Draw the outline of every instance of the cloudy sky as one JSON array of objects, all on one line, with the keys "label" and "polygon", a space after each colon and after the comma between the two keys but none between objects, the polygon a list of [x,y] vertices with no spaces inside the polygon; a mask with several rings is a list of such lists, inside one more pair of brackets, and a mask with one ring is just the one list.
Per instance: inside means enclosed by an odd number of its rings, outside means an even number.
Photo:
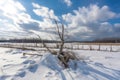
[{"label": "cloudy sky", "polygon": [[25,37],[32,37],[36,36],[33,33],[33,32],[37,34],[38,34],[44,38],[48,38],[48,36],[53,35],[55,34],[52,31],[55,25],[55,23],[49,18],[55,19],[59,22],[61,22],[65,25],[67,32],[72,40],[92,40],[97,38],[114,37],[119,37],[120,33],[120,9],[119,4],[120,6],[120,0],[0,0],[0,38],[13,38],[18,37],[16,38]]}]

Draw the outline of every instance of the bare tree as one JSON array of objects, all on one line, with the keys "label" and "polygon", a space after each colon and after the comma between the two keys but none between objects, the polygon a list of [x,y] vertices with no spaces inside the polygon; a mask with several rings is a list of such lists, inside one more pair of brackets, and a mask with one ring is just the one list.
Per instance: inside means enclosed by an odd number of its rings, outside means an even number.
[{"label": "bare tree", "polygon": [[[60,41],[59,42],[59,46],[58,51],[52,50],[48,47],[46,43],[42,40],[42,39],[38,34],[39,39],[41,40],[43,45],[51,54],[56,55],[57,55],[58,59],[61,61],[65,68],[68,68],[69,67],[68,63],[70,59],[75,60],[75,59],[78,60],[78,59],[73,52],[67,51],[62,50],[64,49],[65,39],[65,28],[64,24],[59,25],[59,23],[55,20],[54,20],[56,27],[56,32]],[[56,44],[57,44],[57,43],[56,42]]]},{"label": "bare tree", "polygon": [[62,31],[60,33],[60,29],[56,20],[55,19],[55,23],[57,28],[57,32],[60,39],[60,46],[59,53],[62,53],[64,45],[64,40],[65,42],[64,37],[64,25],[62,23]]}]

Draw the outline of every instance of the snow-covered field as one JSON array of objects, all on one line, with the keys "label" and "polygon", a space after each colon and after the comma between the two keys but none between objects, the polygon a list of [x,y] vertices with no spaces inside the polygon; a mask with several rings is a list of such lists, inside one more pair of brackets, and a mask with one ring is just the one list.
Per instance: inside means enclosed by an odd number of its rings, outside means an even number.
[{"label": "snow-covered field", "polygon": [[[18,49],[4,48],[0,48],[0,80],[120,80],[120,52],[99,51],[81,50],[77,50],[75,51],[78,56],[79,56],[81,60],[79,61],[72,61],[69,63],[70,67],[69,69],[65,69],[62,67],[61,67],[60,63],[57,58],[49,53],[44,53],[33,51],[23,51]],[[23,52],[27,53],[42,54],[43,56],[29,55],[23,56]]]}]

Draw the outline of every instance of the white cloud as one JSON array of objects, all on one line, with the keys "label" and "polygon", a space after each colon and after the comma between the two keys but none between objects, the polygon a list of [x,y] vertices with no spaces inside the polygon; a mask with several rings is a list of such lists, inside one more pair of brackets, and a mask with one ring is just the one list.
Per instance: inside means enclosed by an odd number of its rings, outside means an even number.
[{"label": "white cloud", "polygon": [[63,19],[67,22],[68,26],[72,31],[70,31],[72,35],[73,35],[80,39],[80,38],[84,38],[84,36],[88,36],[84,39],[89,38],[87,39],[92,38],[94,38],[92,37],[97,38],[98,36],[101,37],[109,36],[107,37],[112,36],[114,35],[111,35],[115,33],[115,31],[113,27],[115,27],[108,22],[107,21],[111,19],[116,18],[117,14],[111,11],[110,11],[108,6],[104,6],[100,7],[96,5],[91,5],[88,7],[79,7],[78,10],[73,10],[73,13],[69,13],[62,15]]},{"label": "white cloud", "polygon": [[[31,17],[27,12],[25,7],[17,0],[0,0],[0,34],[3,33],[4,33],[5,37],[7,37],[11,35],[17,36],[20,35],[18,36],[23,36],[27,35],[25,31],[23,31],[28,29],[29,30],[35,28],[37,30],[39,30],[39,21],[32,19]],[[32,26],[29,25],[33,24],[32,25]],[[2,36],[1,34],[0,36]],[[12,34],[9,34],[10,33]]]},{"label": "white cloud", "polygon": [[42,18],[41,22],[40,20],[40,25],[41,29],[45,29],[44,30],[48,28],[54,27],[55,24],[54,24],[52,19],[55,19],[59,21],[58,17],[55,15],[54,10],[47,8],[49,7],[42,6],[38,4],[34,3],[32,3],[33,7],[34,7],[33,12],[38,16]]},{"label": "white cloud", "polygon": [[120,23],[116,23],[115,25],[114,23],[116,33],[119,35],[120,33]]},{"label": "white cloud", "polygon": [[[115,17],[117,15],[115,13],[109,10],[108,6],[105,6],[101,7],[101,8],[96,5],[91,5],[88,7],[84,7],[80,8],[80,6],[78,10],[74,10],[72,15],[72,13],[69,13],[62,16],[64,20],[65,20],[69,23],[74,24],[76,24],[76,25],[80,23],[83,24],[88,24],[86,23],[90,22],[105,21],[109,19],[111,19]],[[75,25],[71,25],[73,26]]]},{"label": "white cloud", "polygon": [[[18,26],[17,26],[13,23],[16,16],[17,15],[19,15],[20,11],[26,11],[26,9],[22,6],[23,5],[18,2],[13,0],[1,0],[0,3],[0,18],[2,19],[1,22],[3,24],[0,24],[0,30],[7,31],[5,30],[13,32],[11,31],[21,31],[21,28]],[[16,19],[17,21],[17,18]]]},{"label": "white cloud", "polygon": [[58,17],[54,14],[54,10],[47,8],[49,7],[42,6],[38,4],[34,3],[32,3],[33,7],[34,7],[33,11],[35,14],[44,18],[50,18],[58,20]]},{"label": "white cloud", "polygon": [[27,10],[23,7],[25,6],[22,6],[22,4],[14,0],[1,0],[0,3],[0,10],[2,11],[6,14],[13,15],[19,12],[20,11],[25,11]]},{"label": "white cloud", "polygon": [[[36,24],[35,25],[35,27],[37,23],[38,26],[37,27],[39,28],[40,23],[39,25],[40,22],[31,18],[31,16],[27,13],[25,8],[21,3],[16,0],[11,0],[7,1],[9,0],[3,0],[5,1],[0,1],[1,2],[0,5],[0,9],[1,13],[0,14],[1,14],[0,18],[4,17],[2,18],[7,21],[8,21],[7,25],[10,26],[8,25],[12,25],[16,27],[16,29],[17,27],[19,31],[20,29],[20,31],[25,28],[27,27],[22,27],[23,25],[28,25],[32,23]],[[28,28],[27,29],[31,28],[32,27],[27,26]],[[32,29],[33,29],[34,25],[33,25]],[[10,30],[12,29],[7,29]]]},{"label": "white cloud", "polygon": [[33,7],[36,8],[40,8],[42,6],[38,5],[40,4],[32,3]]},{"label": "white cloud", "polygon": [[12,24],[5,20],[1,20],[3,21],[0,21],[1,27],[0,26],[0,31],[19,31],[21,29],[18,27],[16,27]]},{"label": "white cloud", "polygon": [[72,4],[71,0],[64,0],[64,2],[68,5],[66,6],[71,6]]},{"label": "white cloud", "polygon": [[102,22],[104,23],[101,23],[98,29],[101,31],[99,32],[105,32],[103,33],[108,32],[112,32],[113,30],[112,26],[113,27],[110,23],[106,22]]},{"label": "white cloud", "polygon": [[[8,35],[8,32],[11,32],[12,36],[15,33],[18,37],[18,35],[23,36],[27,35],[27,33],[25,33],[25,31],[28,32],[32,30],[39,31],[40,29],[45,31],[46,28],[49,28],[54,26],[53,21],[50,20],[49,17],[54,19],[58,20],[58,17],[55,15],[53,10],[46,7],[42,6],[39,5],[34,3],[32,4],[34,8],[35,14],[37,15],[38,13],[38,16],[42,17],[42,20],[40,21],[33,19],[27,12],[25,8],[21,3],[16,0],[12,0],[8,1],[6,0],[4,1],[0,1],[1,2],[0,5],[0,24],[1,22],[0,27],[0,31],[1,31],[0,33],[5,33],[3,34],[7,37],[11,35]],[[42,14],[39,12],[42,11]],[[19,33],[23,33],[24,34],[19,34]],[[43,13],[44,11],[44,15]]]},{"label": "white cloud", "polygon": [[115,23],[117,24],[114,24],[115,27],[120,28],[120,23]]}]

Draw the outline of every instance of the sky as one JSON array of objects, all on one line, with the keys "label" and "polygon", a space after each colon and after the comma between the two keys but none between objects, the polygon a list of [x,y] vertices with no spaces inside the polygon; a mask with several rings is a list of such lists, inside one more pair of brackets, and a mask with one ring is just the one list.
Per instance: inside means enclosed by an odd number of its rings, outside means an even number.
[{"label": "sky", "polygon": [[59,27],[61,27],[61,23],[64,24],[65,28],[65,36],[68,36],[69,40],[78,40],[76,41],[83,40],[91,40],[105,38],[112,38],[110,37],[120,38],[120,10],[119,6],[120,4],[120,0],[0,0],[0,38],[2,39],[7,38],[5,39],[14,38],[28,38],[37,37],[36,34],[41,36],[44,39],[51,39],[51,37],[52,35],[52,38],[56,38],[55,27],[56,26],[53,20],[57,20],[58,22]]}]

